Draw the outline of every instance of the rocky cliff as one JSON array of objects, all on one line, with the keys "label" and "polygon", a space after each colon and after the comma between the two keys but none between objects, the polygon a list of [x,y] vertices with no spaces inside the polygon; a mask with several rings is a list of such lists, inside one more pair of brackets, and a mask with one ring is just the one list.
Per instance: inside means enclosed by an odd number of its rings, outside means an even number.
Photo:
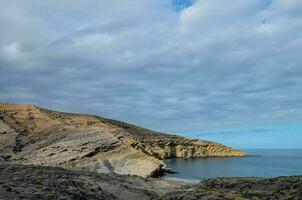
[{"label": "rocky cliff", "polygon": [[146,177],[154,175],[165,167],[163,159],[181,157],[236,156],[244,156],[244,153],[221,144],[207,141],[189,139],[174,135],[160,133],[129,124],[113,120],[91,115],[75,114],[53,111],[30,105],[10,104],[1,103],[0,106],[0,160],[9,163],[42,165],[47,166],[58,166],[71,169],[81,169],[98,172],[138,175]]}]

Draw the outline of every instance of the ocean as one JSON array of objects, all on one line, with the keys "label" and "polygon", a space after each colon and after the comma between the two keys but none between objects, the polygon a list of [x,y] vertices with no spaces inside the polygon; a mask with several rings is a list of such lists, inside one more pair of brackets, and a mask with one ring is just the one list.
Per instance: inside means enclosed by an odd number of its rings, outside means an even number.
[{"label": "ocean", "polygon": [[198,182],[203,179],[221,177],[275,177],[279,176],[302,175],[302,149],[246,149],[245,152],[249,155],[246,157],[236,157],[222,158],[218,157],[208,158],[203,158],[171,159],[165,161],[167,167],[172,169],[177,174],[166,174],[163,178],[170,179],[181,180],[191,182]]}]

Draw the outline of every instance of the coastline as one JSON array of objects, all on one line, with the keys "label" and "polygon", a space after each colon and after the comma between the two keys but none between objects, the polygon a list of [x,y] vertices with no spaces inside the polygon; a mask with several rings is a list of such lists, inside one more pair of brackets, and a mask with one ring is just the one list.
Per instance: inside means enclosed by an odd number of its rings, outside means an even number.
[{"label": "coastline", "polygon": [[246,177],[273,178],[283,176],[298,176],[302,175],[302,149],[262,149],[254,149],[252,150],[244,150],[247,152],[247,156],[243,157],[221,158],[206,158],[198,159],[200,158],[171,159],[165,161],[168,168],[178,173],[164,175],[168,178],[190,180],[201,180],[220,177]]},{"label": "coastline", "polygon": [[151,177],[160,175],[166,170],[177,171],[166,166],[164,161],[169,158],[181,158],[205,160],[232,160],[253,158],[242,151],[214,142],[193,139],[157,132],[126,123],[91,115],[67,113],[49,110],[30,105],[0,104],[0,139],[1,143],[0,156],[1,162],[6,164],[0,166],[0,194],[6,199],[14,199],[18,196],[22,199],[55,199],[65,195],[66,199],[113,199],[198,199],[202,197],[214,197],[219,200],[226,197],[230,199],[272,196],[278,198],[297,196],[301,195],[302,176],[294,176],[271,178],[235,177],[225,178],[198,179],[168,178],[163,177],[157,178]]},{"label": "coastline", "polygon": [[92,171],[100,173],[111,173],[137,175],[144,177],[157,176],[164,172],[165,165],[164,160],[171,158],[187,158],[226,157],[245,156],[244,152],[240,151],[219,143],[209,141],[186,138],[181,136],[153,131],[145,128],[115,120],[92,115],[61,112],[38,107],[33,105],[0,103],[0,128],[5,134],[0,136],[3,142],[3,152],[0,148],[0,159],[6,162],[13,162],[19,164],[29,164],[58,167],[57,166],[67,169],[76,169]]}]

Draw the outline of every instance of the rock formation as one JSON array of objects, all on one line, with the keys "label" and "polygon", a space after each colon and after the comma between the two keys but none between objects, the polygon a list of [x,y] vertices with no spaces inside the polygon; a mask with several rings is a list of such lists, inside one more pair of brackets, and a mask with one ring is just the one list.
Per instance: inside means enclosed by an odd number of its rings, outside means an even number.
[{"label": "rock formation", "polygon": [[41,165],[54,167],[58,166],[69,169],[86,170],[102,173],[111,173],[137,175],[145,177],[155,175],[165,167],[163,159],[172,158],[222,156],[244,156],[244,153],[221,144],[207,141],[188,139],[183,137],[156,132],[136,126],[113,120],[91,115],[75,114],[53,111],[41,108],[31,105],[9,104],[2,103],[0,106],[0,161],[9,163]]}]

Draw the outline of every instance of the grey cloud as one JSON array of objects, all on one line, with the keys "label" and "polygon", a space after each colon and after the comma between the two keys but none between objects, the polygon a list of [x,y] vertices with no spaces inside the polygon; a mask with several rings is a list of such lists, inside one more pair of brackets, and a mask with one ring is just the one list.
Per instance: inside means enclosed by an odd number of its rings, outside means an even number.
[{"label": "grey cloud", "polygon": [[260,124],[286,123],[302,121],[302,95],[300,94],[302,70],[302,23],[301,19],[302,7],[300,1],[290,0],[257,1],[253,0],[228,2],[219,0],[200,0],[180,11],[173,10],[169,1],[132,0],[128,1],[62,1],[54,3],[53,1],[25,1],[0,1],[0,101],[27,103],[73,112],[82,112],[101,115],[126,121],[158,130],[173,132],[192,131],[199,131],[203,129]]}]

